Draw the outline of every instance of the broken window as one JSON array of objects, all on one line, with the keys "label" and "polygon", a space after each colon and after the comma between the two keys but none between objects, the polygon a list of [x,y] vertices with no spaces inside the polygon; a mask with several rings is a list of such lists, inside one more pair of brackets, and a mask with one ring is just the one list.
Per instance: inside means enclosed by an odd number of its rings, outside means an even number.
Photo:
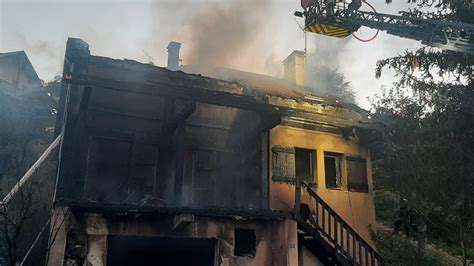
[{"label": "broken window", "polygon": [[91,140],[87,170],[86,185],[86,197],[92,200],[112,202],[122,201],[127,196],[129,169],[130,171],[131,143],[114,139],[100,138],[92,138]]},{"label": "broken window", "polygon": [[364,192],[368,192],[367,166],[366,160],[362,158],[349,157],[348,156],[346,160],[347,164],[347,175],[348,189],[352,191]]},{"label": "broken window", "polygon": [[146,194],[153,194],[155,186],[155,181],[157,158],[157,149],[154,145],[136,144],[133,148],[132,162],[131,175],[131,193],[139,193],[142,198]]},{"label": "broken window", "polygon": [[316,155],[314,150],[305,149],[299,148],[295,148],[295,166],[296,176],[304,181],[308,183],[312,183],[314,179],[314,175],[315,161]]},{"label": "broken window", "polygon": [[256,251],[256,239],[255,230],[251,229],[247,229],[235,228],[234,233],[234,256],[249,257],[255,257]]},{"label": "broken window", "polygon": [[216,151],[200,150],[195,150],[193,156],[192,188],[192,200],[194,205],[201,206],[210,206],[215,204],[216,178],[216,171],[217,153]]},{"label": "broken window", "polygon": [[326,187],[329,188],[340,188],[341,186],[341,161],[342,155],[337,153],[327,152],[324,153],[325,176]]}]

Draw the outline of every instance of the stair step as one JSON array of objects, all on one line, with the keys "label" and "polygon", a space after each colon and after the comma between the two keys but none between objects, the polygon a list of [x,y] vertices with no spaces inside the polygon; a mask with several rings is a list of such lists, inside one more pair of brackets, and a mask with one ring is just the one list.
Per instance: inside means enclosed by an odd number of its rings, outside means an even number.
[{"label": "stair step", "polygon": [[[349,254],[350,250],[350,246],[358,245],[358,248],[353,248],[352,253],[357,252],[356,256],[363,258],[365,257],[364,261],[371,261],[371,263],[363,263],[372,265],[376,262],[377,265],[382,265],[382,261],[380,255],[348,224],[306,184],[298,179],[296,183],[297,194],[295,206],[299,206],[295,215],[295,219],[298,223],[298,236],[313,254],[320,256],[326,265],[339,265],[350,266],[354,264],[354,258]],[[301,202],[301,193],[303,189],[314,199],[316,209],[312,217],[307,215],[311,210],[309,205]]]}]

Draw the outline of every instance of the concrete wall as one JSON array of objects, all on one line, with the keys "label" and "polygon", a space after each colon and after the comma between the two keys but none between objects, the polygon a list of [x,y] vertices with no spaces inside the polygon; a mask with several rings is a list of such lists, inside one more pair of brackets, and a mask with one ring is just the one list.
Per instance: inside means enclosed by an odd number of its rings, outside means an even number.
[{"label": "concrete wall", "polygon": [[300,246],[299,249],[299,266],[324,266],[324,264],[315,257],[306,247],[302,246]]},{"label": "concrete wall", "polygon": [[[278,126],[270,132],[270,147],[278,146],[295,147],[316,150],[315,182],[317,187],[313,190],[327,203],[372,246],[374,245],[371,239],[369,227],[375,228],[375,214],[373,196],[373,186],[370,162],[370,154],[368,150],[352,140],[347,142],[341,135],[328,133],[311,131],[283,126]],[[324,151],[334,152],[349,155],[357,155],[366,158],[368,167],[367,171],[369,188],[368,193],[356,192],[347,191],[347,179],[346,166],[344,162],[342,164],[342,185],[341,189],[332,189],[326,188],[324,166]],[[281,209],[288,210],[294,207],[295,192],[294,185],[283,183],[273,182],[270,180],[270,207],[273,209]],[[272,167],[270,167],[270,178],[272,177]],[[308,195],[303,194],[302,197],[308,199]]]},{"label": "concrete wall", "polygon": [[[76,214],[71,214],[60,228],[55,229],[58,234],[52,246],[48,265],[75,265],[73,261],[64,259],[64,251],[70,249],[67,243],[83,244],[86,248],[86,263],[93,265],[107,265],[107,235],[125,236],[167,237],[186,238],[209,238],[217,240],[216,255],[216,265],[229,266],[237,265],[252,266],[271,266],[298,265],[298,248],[296,226],[295,221],[289,220],[258,221],[217,218],[196,217],[194,221],[178,230],[173,230],[173,216],[158,216],[154,218],[140,216],[134,217],[106,216],[99,214]],[[254,229],[257,243],[255,258],[234,256],[234,228]],[[55,208],[55,216],[64,215],[64,209]]]}]

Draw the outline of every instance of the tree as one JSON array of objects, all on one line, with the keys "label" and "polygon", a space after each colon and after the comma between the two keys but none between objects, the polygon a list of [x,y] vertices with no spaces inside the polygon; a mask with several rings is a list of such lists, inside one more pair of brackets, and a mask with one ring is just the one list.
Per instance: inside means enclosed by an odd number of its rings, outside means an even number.
[{"label": "tree", "polygon": [[55,154],[58,148],[58,141],[56,141],[54,146],[46,151],[45,156],[40,157],[39,161],[34,166],[33,171],[29,171],[24,177],[25,182],[20,185],[16,185],[0,202],[0,261],[1,265],[42,265],[47,259],[47,254],[55,239],[58,231],[66,216],[59,217],[55,216],[51,217],[53,200],[55,180],[55,176],[57,164]]},{"label": "tree", "polygon": [[472,130],[474,124],[470,121],[463,121],[470,123],[470,129],[464,132],[457,132],[460,128],[452,123],[458,115],[449,110],[441,112],[432,111],[432,107],[426,101],[420,100],[419,96],[407,96],[398,90],[384,94],[375,105],[375,116],[391,122],[387,125],[388,133],[376,156],[376,175],[379,182],[396,190],[401,197],[409,199],[413,207],[425,223],[429,226],[430,232],[458,245],[466,259],[465,254],[469,247],[474,236],[472,225],[474,221],[474,182],[472,174],[473,155]]},{"label": "tree", "polygon": [[[48,231],[45,222],[50,216],[55,176],[54,163],[49,163],[36,170],[34,175],[15,194],[8,203],[3,202],[4,197],[28,170],[48,146],[52,140],[52,127],[54,126],[56,105],[55,96],[58,92],[60,79],[56,78],[45,87],[32,91],[23,92],[16,95],[4,94],[0,87],[0,201],[0,265],[14,265],[22,261],[27,253],[32,258],[30,247],[35,240],[37,233],[41,231],[47,233],[40,235],[42,240],[48,244]],[[44,260],[44,255],[39,257]]]},{"label": "tree", "polygon": [[[377,63],[376,73],[378,77],[382,74],[382,70],[387,67],[394,69],[399,79],[394,88],[385,92],[373,101],[374,117],[388,121],[386,138],[374,154],[377,182],[390,186],[402,196],[408,198],[417,212],[420,220],[428,226],[428,233],[457,245],[460,251],[463,264],[467,265],[467,252],[474,244],[474,92],[473,72],[474,56],[449,51],[442,51],[432,48],[423,48],[416,51],[408,52],[392,58],[381,60]],[[453,0],[443,2],[435,5],[435,1],[425,1],[418,4],[416,9],[410,11],[408,15],[474,23],[474,12],[470,1]],[[424,7],[431,7],[428,12]]]},{"label": "tree", "polygon": [[0,157],[0,196],[8,191],[21,177],[52,140],[52,134],[51,130],[54,125],[57,102],[53,100],[56,94],[58,81],[56,80],[47,84],[46,88],[40,88],[36,91],[23,94],[18,97],[13,97],[7,94],[3,95],[0,89],[0,126]]},{"label": "tree", "polygon": [[320,94],[339,97],[344,101],[348,103],[355,103],[355,96],[354,92],[350,86],[350,82],[346,81],[344,74],[338,72],[338,69],[333,69],[323,66],[318,67],[309,67],[307,78],[307,84],[311,87],[315,89],[315,93]]}]

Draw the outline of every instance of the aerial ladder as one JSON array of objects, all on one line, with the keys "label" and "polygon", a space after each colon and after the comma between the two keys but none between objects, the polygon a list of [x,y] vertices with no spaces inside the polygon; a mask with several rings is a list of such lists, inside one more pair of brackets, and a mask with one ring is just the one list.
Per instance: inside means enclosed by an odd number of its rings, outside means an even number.
[{"label": "aerial ladder", "polygon": [[[353,0],[350,2],[342,0],[301,0],[301,5],[304,10],[295,12],[295,16],[301,17],[305,17],[305,31],[311,32],[328,36],[343,38],[347,37],[357,31],[360,27],[364,26],[373,29],[385,31],[389,34],[420,41],[425,45],[466,54],[474,55],[474,25],[465,23],[453,22],[442,20],[419,18],[407,15],[394,15],[377,13],[371,4],[363,0]],[[368,5],[373,11],[365,11],[359,10],[363,3]]]}]

